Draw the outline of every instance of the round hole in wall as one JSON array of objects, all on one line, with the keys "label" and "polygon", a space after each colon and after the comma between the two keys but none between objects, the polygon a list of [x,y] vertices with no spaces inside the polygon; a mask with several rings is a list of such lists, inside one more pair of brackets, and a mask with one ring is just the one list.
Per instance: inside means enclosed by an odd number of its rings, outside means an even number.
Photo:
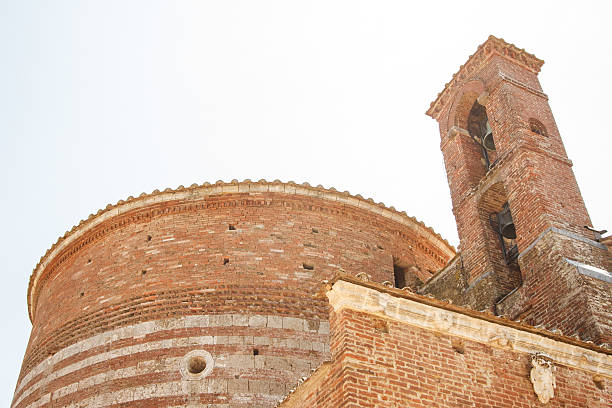
[{"label": "round hole in wall", "polygon": [[180,371],[183,378],[189,380],[199,380],[204,378],[210,374],[214,367],[214,361],[212,355],[208,352],[204,350],[193,350],[185,355],[182,360],[180,368]]},{"label": "round hole in wall", "polygon": [[188,360],[188,364],[187,368],[189,373],[194,374],[198,374],[204,371],[206,367],[206,359],[201,356],[193,356]]}]

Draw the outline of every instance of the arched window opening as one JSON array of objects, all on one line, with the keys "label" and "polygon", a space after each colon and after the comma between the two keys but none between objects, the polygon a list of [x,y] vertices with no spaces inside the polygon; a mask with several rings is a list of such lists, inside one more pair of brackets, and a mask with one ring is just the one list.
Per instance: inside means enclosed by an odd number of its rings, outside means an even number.
[{"label": "arched window opening", "polygon": [[547,132],[546,129],[542,123],[536,119],[532,118],[530,119],[529,120],[529,125],[531,132],[535,133],[542,136],[547,136]]},{"label": "arched window opening", "polygon": [[400,289],[406,287],[406,276],[407,268],[400,266],[395,261],[393,266],[394,270],[394,279],[395,287]]},{"label": "arched window opening", "polygon": [[518,259],[519,254],[516,240],[517,232],[508,201],[508,197],[502,181],[498,181],[488,188],[479,199],[479,215],[482,221],[490,223],[490,227],[483,231],[490,264],[496,274],[496,293],[501,296],[506,294],[520,286],[522,281],[522,277]]},{"label": "arched window opening", "polygon": [[407,262],[401,261],[394,257],[393,261],[394,277],[394,287],[401,289],[407,287],[415,291],[423,285],[424,281],[420,275],[422,275],[422,271],[416,266]]},{"label": "arched window opening", "polygon": [[490,221],[491,225],[497,234],[500,241],[502,251],[507,265],[514,265],[518,266],[517,262],[518,258],[518,248],[515,240],[517,237],[514,223],[508,202],[505,202],[499,212],[493,213],[490,214]]},{"label": "arched window opening", "polygon": [[496,149],[492,130],[487,116],[485,107],[476,101],[473,105],[468,116],[467,129],[473,139],[480,147],[483,160],[485,167],[490,170],[496,162],[497,158]]}]

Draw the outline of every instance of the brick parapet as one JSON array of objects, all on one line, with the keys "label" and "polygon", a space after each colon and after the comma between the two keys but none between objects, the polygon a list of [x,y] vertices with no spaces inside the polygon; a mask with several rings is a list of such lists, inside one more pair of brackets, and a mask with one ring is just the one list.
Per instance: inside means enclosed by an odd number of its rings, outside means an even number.
[{"label": "brick parapet", "polygon": [[[374,307],[377,313],[387,310],[400,310],[395,302],[409,301],[406,305],[423,305],[422,307],[431,312],[427,315],[430,319],[436,316],[434,310],[441,310],[464,316],[471,319],[477,319],[492,325],[486,327],[497,327],[501,330],[509,329],[535,336],[530,338],[535,339],[539,337],[566,344],[570,346],[592,351],[612,357],[612,344],[597,344],[589,340],[583,340],[574,335],[568,335],[556,330],[539,325],[531,325],[527,321],[511,319],[506,315],[496,315],[488,311],[479,311],[437,298],[430,294],[422,294],[385,286],[377,282],[365,281],[359,278],[345,274],[338,274],[325,284],[326,291],[328,298],[336,283],[341,282],[338,286],[339,293],[344,293],[349,288],[354,291],[354,295],[340,297],[351,307],[366,312],[370,301],[375,303],[380,301],[393,300],[388,307]],[[539,344],[544,340],[532,340]],[[332,311],[337,310],[332,303]],[[333,320],[330,320],[330,328],[332,324]],[[427,329],[431,326],[422,326]],[[335,306],[344,304],[340,302]],[[422,324],[430,325],[431,322]],[[390,313],[389,317],[394,318]],[[608,364],[612,364],[611,359]]]}]

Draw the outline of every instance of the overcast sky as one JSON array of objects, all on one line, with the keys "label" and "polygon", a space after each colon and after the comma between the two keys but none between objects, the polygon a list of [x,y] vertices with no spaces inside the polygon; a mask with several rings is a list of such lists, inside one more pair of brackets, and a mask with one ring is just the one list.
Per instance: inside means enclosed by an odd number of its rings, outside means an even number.
[{"label": "overcast sky", "polygon": [[26,309],[26,290],[30,273],[42,255],[63,233],[91,213],[128,196],[183,184],[263,178],[318,184],[381,201],[423,221],[457,246],[457,238],[435,121],[424,114],[431,101],[490,33],[505,39],[546,61],[540,76],[595,227],[612,229],[610,178],[611,131],[609,126],[612,64],[610,2],[514,1],[409,2],[405,1],[153,1],[62,1],[0,0],[0,161],[2,228],[0,251],[4,290],[0,305],[3,313],[2,364],[0,371],[0,404],[9,406],[31,327]]}]

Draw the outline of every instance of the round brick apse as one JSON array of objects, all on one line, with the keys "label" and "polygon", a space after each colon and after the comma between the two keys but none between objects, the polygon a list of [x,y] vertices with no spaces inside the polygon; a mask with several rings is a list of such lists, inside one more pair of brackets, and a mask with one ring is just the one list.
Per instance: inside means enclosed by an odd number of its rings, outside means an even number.
[{"label": "round brick apse", "polygon": [[412,218],[378,203],[332,189],[278,182],[245,182],[206,184],[143,195],[110,206],[87,219],[61,237],[41,259],[31,277],[27,297],[33,327],[15,393],[12,407],[76,406],[180,406],[271,407],[329,356],[328,302],[322,291],[322,282],[338,273],[364,274],[376,282],[397,282],[394,265],[407,266],[423,280],[443,267],[455,254],[454,249],[434,231]]}]

